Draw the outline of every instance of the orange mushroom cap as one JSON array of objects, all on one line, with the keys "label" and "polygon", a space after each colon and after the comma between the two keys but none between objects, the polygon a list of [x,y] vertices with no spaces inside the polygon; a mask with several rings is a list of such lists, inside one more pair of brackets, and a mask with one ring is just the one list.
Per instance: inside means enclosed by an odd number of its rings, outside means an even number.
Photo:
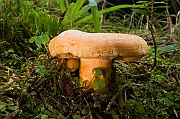
[{"label": "orange mushroom cap", "polygon": [[68,30],[63,32],[51,40],[49,44],[49,51],[52,56],[57,56],[61,58],[65,58],[66,57],[70,58],[74,57],[83,58],[89,58],[89,57],[93,58],[98,57],[102,57],[111,59],[118,58],[116,59],[121,59],[127,61],[133,60],[139,58],[140,58],[145,55],[148,54],[148,46],[145,40],[142,38],[138,36],[134,35],[117,33],[88,33],[77,30]]}]

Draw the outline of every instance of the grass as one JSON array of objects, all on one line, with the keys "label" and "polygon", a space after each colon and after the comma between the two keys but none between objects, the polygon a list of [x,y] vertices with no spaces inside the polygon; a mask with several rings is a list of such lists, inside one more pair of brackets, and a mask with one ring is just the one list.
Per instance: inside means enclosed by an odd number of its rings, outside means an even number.
[{"label": "grass", "polygon": [[[79,87],[78,72],[70,73],[66,65],[59,63],[57,59],[50,56],[46,47],[48,39],[47,35],[51,38],[57,35],[57,33],[70,28],[90,32],[95,31],[92,25],[92,21],[72,26],[65,24],[58,25],[58,15],[53,13],[53,14],[28,2],[23,3],[19,13],[15,3],[17,2],[8,1],[9,3],[3,5],[0,11],[5,14],[0,14],[0,19],[4,20],[0,23],[1,27],[0,32],[0,58],[0,117],[8,117],[44,119],[51,118],[61,119],[66,118],[72,119],[91,118],[106,119],[133,118],[179,118],[180,114],[180,38],[179,34],[180,28],[180,23],[178,20],[175,24],[165,21],[165,25],[160,24],[158,21],[160,18],[153,19],[153,24],[149,24],[147,17],[153,13],[141,12],[140,15],[136,13],[130,14],[123,19],[113,15],[113,12],[109,13],[112,18],[103,21],[101,25],[101,32],[115,32],[135,34],[144,38],[147,42],[149,46],[149,54],[138,61],[128,62],[118,61],[114,61],[109,83],[107,88],[99,92],[94,92],[90,91],[85,93],[81,93],[81,88]],[[36,17],[30,17],[22,12],[28,8],[31,13],[36,14]],[[152,33],[157,46],[156,57],[156,65],[154,66],[155,51]],[[43,23],[33,18],[35,18],[42,19]],[[32,36],[35,36],[30,43],[29,40]],[[42,40],[44,35],[46,36],[46,40]],[[85,14],[89,17],[89,12]],[[55,24],[56,28],[52,28]]]}]

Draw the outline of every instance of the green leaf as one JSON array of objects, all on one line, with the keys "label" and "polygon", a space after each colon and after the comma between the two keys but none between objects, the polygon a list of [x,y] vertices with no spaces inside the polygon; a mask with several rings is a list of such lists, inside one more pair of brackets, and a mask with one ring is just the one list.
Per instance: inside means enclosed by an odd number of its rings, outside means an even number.
[{"label": "green leaf", "polygon": [[64,0],[58,0],[60,7],[60,8],[62,12],[62,14],[65,10],[66,9],[64,4]]},{"label": "green leaf", "polygon": [[119,117],[114,110],[111,110],[110,112],[112,115],[113,119],[119,119]]},{"label": "green leaf", "polygon": [[0,109],[1,111],[5,111],[6,109],[7,104],[3,102],[0,101]]},{"label": "green leaf", "polygon": [[101,77],[99,76],[103,75],[103,71],[99,68],[93,68],[92,73],[97,77]]},{"label": "green leaf", "polygon": [[92,72],[96,77],[100,77],[102,74],[105,79],[106,75],[106,72],[103,70],[99,68],[94,68],[92,71]]},{"label": "green leaf", "polygon": [[41,43],[45,45],[49,43],[50,39],[48,35],[42,35],[38,37],[40,37],[41,38],[42,42]]},{"label": "green leaf", "polygon": [[6,52],[8,52],[11,53],[9,52],[14,53],[14,49],[12,48],[11,48]]},{"label": "green leaf", "polygon": [[43,115],[42,114],[41,119],[49,119],[48,116],[49,115]]},{"label": "green leaf", "polygon": [[80,9],[83,5],[85,1],[86,0],[77,0],[75,6],[73,7],[73,11],[72,18],[74,18]]},{"label": "green leaf", "polygon": [[37,37],[36,36],[35,42],[38,47],[41,48],[43,46],[41,44],[47,45],[49,43],[50,39],[48,35],[42,35]]},{"label": "green leaf", "polygon": [[101,89],[105,87],[105,82],[99,78],[96,78],[93,83],[94,88],[100,88]]},{"label": "green leaf", "polygon": [[7,108],[10,110],[17,110],[18,108],[18,106],[15,106],[14,104],[12,105],[11,105]]},{"label": "green leaf", "polygon": [[42,35],[48,35],[49,37],[49,32],[46,32]]},{"label": "green leaf", "polygon": [[85,119],[87,117],[85,116],[84,116],[80,119]]},{"label": "green leaf", "polygon": [[167,45],[163,47],[160,47],[160,51],[163,53],[167,52],[168,51],[175,50],[180,48],[180,45],[176,44],[171,44],[173,45]]},{"label": "green leaf", "polygon": [[41,42],[42,42],[40,38],[38,36],[35,41],[35,44],[39,47],[37,48],[42,48]]},{"label": "green leaf", "polygon": [[37,37],[38,36],[34,36],[29,39],[29,43],[33,43]]},{"label": "green leaf", "polygon": [[100,32],[100,23],[99,19],[98,10],[97,6],[91,6],[91,8],[93,19],[95,30],[96,32]]},{"label": "green leaf", "polygon": [[77,13],[78,14],[74,17],[74,21],[77,19],[83,14],[88,11],[91,7],[89,4],[85,6]]},{"label": "green leaf", "polygon": [[40,73],[40,75],[43,75],[44,74],[46,70],[44,65],[38,65],[35,70],[36,73]]},{"label": "green leaf", "polygon": [[80,115],[73,115],[73,119],[81,119]]},{"label": "green leaf", "polygon": [[91,7],[96,6],[97,8],[97,4],[95,0],[88,0]]},{"label": "green leaf", "polygon": [[[85,5],[83,4],[87,1],[83,0],[77,0],[76,3],[72,2],[71,4],[70,2],[70,6],[69,4],[66,9],[67,9],[64,19],[60,22],[63,23],[72,22],[76,22],[74,21],[77,20],[80,16],[81,18],[81,15],[88,11],[91,7],[90,4]],[[100,0],[95,0],[97,4],[99,1],[100,3]]]},{"label": "green leaf", "polygon": [[61,23],[66,22],[70,20],[71,22],[72,18],[72,10],[74,7],[75,3],[71,3],[68,8],[67,7],[66,13],[62,21],[60,22],[63,22]]}]

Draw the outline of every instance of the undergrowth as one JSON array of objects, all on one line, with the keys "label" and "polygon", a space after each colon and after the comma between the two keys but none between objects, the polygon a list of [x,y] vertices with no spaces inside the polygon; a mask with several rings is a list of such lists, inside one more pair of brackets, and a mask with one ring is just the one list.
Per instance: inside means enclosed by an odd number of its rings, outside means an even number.
[{"label": "undergrowth", "polygon": [[[93,28],[91,24],[92,22],[80,24],[72,27],[68,24],[63,24],[63,27],[59,22],[58,14],[54,14],[50,9],[43,6],[34,5],[33,2],[25,1],[21,2],[10,0],[5,1],[1,0],[0,17],[1,22],[0,23],[0,58],[0,117],[4,117],[8,116],[20,118],[27,118],[44,119],[53,118],[60,119],[67,118],[80,119],[87,118],[91,119],[96,118],[100,119],[139,118],[179,118],[180,114],[180,35],[179,37],[180,25],[179,18],[174,25],[168,22],[164,25],[159,22],[160,18],[156,17],[152,25],[157,47],[156,56],[156,64],[154,67],[154,56],[155,58],[154,44],[152,34],[152,29],[150,29],[148,19],[143,20],[143,18],[150,16],[152,12],[144,12],[150,8],[146,8],[144,11],[141,9],[134,9],[134,13],[127,16],[123,19],[118,17],[113,17],[113,19],[104,20],[101,26],[102,32],[118,32],[136,34],[143,37],[147,42],[149,46],[149,54],[138,61],[127,62],[119,61],[114,61],[108,86],[104,89],[98,92],[89,91],[87,92],[82,92],[82,90],[79,86],[78,71],[71,73],[65,64],[66,63],[59,63],[58,58],[52,58],[49,53],[47,47],[49,40],[64,30],[71,28],[91,32]],[[169,18],[169,14],[163,16],[164,12],[161,17]],[[53,6],[51,3],[49,6]],[[138,14],[140,16],[136,18]],[[137,14],[135,18],[135,13]],[[177,18],[179,17],[177,13]]]}]

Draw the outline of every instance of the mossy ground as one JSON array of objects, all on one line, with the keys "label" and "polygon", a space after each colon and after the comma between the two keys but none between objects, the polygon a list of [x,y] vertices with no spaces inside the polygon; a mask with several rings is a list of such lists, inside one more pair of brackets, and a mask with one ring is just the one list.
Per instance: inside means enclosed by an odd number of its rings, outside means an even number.
[{"label": "mossy ground", "polygon": [[[29,39],[35,35],[40,36],[47,32],[50,38],[52,38],[64,30],[69,29],[77,29],[88,32],[95,32],[91,21],[81,24],[73,26],[73,27],[68,24],[58,24],[58,15],[53,10],[36,6],[30,2],[26,1],[21,4],[16,4],[19,2],[14,2],[10,0],[6,2],[2,0],[1,3],[0,27],[0,58],[1,56],[0,65],[0,117],[4,117],[11,113],[14,116],[20,115],[16,118],[28,118],[43,119],[52,118],[56,119],[67,118],[82,119],[80,118],[99,119],[119,119],[139,118],[143,119],[154,118],[180,118],[180,32],[180,22],[173,24],[166,23],[166,25],[158,23],[154,24],[154,30],[147,28],[147,22],[141,22],[141,20],[135,24],[131,21],[132,15],[124,19],[114,16],[110,19],[104,20],[101,26],[102,32],[117,32],[135,34],[143,37],[147,42],[149,46],[149,54],[138,61],[128,62],[118,61],[114,61],[108,86],[103,90],[98,92],[88,91],[85,94],[79,86],[78,71],[74,73],[70,73],[66,66],[58,62],[58,59],[51,57],[47,49],[47,44],[41,44],[41,48],[34,43],[29,43]],[[156,56],[156,65],[154,66],[155,53],[152,32],[155,38],[157,47]],[[53,5],[56,6],[56,2],[49,5]]]}]

